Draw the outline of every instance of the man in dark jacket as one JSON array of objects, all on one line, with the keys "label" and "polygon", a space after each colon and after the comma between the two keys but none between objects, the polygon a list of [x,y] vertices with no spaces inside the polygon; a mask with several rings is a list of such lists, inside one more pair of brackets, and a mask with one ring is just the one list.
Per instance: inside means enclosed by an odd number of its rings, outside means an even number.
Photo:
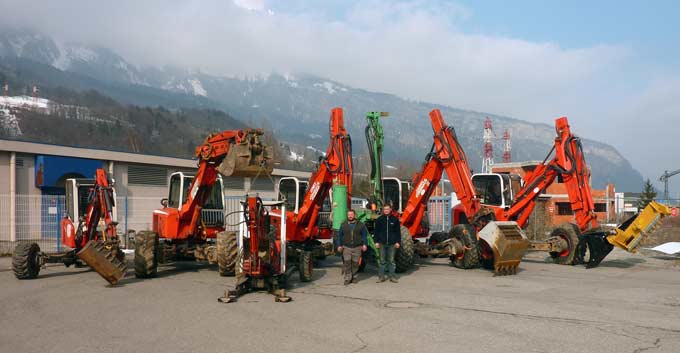
[{"label": "man in dark jacket", "polygon": [[359,261],[363,251],[367,251],[367,230],[364,224],[356,219],[354,210],[347,211],[347,220],[341,226],[337,234],[338,252],[342,252],[343,261],[344,285],[358,282],[357,275],[359,267]]},{"label": "man in dark jacket", "polygon": [[374,239],[375,245],[379,250],[380,261],[379,268],[379,276],[378,283],[386,281],[385,274],[385,268],[387,267],[390,282],[398,283],[395,274],[395,265],[394,258],[396,250],[400,248],[401,232],[401,227],[399,219],[393,215],[391,206],[385,205],[383,208],[383,214],[375,220]]}]

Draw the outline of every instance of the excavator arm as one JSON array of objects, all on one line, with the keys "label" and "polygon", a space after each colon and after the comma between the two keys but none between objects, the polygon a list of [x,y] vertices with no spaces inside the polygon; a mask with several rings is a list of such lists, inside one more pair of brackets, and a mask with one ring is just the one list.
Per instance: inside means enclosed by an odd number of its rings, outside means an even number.
[{"label": "excavator arm", "polygon": [[468,219],[474,218],[481,208],[481,204],[475,192],[466,156],[458,141],[454,128],[446,125],[439,109],[430,112],[430,118],[434,135],[432,147],[425,160],[420,172],[415,175],[412,183],[414,187],[410,194],[401,218],[402,225],[406,226],[413,235],[421,233],[421,221],[427,206],[428,200],[440,181],[443,173],[446,172],[458,199],[463,206]]},{"label": "excavator arm", "polygon": [[480,257],[494,269],[497,274],[514,274],[528,245],[528,240],[515,222],[494,222],[493,211],[482,207],[481,200],[477,197],[466,156],[459,142],[453,127],[447,126],[439,110],[435,109],[430,112],[430,118],[433,131],[433,144],[420,172],[416,174],[413,180],[413,187],[400,220],[402,225],[408,229],[412,237],[420,237],[427,236],[421,226],[429,198],[441,179],[443,173],[446,173],[471,226],[461,225],[454,226],[449,234],[449,239],[438,244],[439,249],[445,247],[455,265],[465,268],[471,268],[479,265]]},{"label": "excavator arm", "polygon": [[365,131],[365,137],[367,142],[371,168],[369,178],[371,189],[371,193],[369,203],[372,209],[379,209],[383,206],[384,202],[382,179],[382,155],[384,147],[384,134],[380,118],[389,116],[388,112],[370,112],[366,114],[367,124]]},{"label": "excavator arm", "polygon": [[[272,150],[262,141],[264,133],[259,129],[247,129],[245,130],[231,130],[208,136],[203,144],[197,147],[195,155],[198,159],[198,170],[189,187],[187,198],[179,210],[164,208],[163,219],[157,222],[159,231],[164,237],[184,239],[197,235],[205,238],[215,236],[211,234],[207,234],[206,229],[201,226],[201,210],[208,200],[213,186],[217,179],[217,173],[228,176],[251,177],[272,172]],[[176,213],[176,217],[171,217],[171,213]]]},{"label": "excavator arm", "polygon": [[[97,169],[94,184],[88,195],[88,203],[84,220],[80,222],[77,231],[73,234],[74,228],[70,219],[66,218],[62,223],[63,243],[78,250],[75,255],[111,284],[117,283],[125,274],[127,268],[124,259],[124,254],[119,248],[119,241],[116,229],[117,222],[113,221],[113,209],[115,202],[113,188],[104,169]],[[98,228],[99,224],[103,222],[103,228],[100,234]]]},{"label": "excavator arm", "polygon": [[[566,117],[559,117],[555,123],[557,135],[553,147],[546,159],[531,172],[527,173],[525,185],[518,193],[511,207],[507,210],[501,210],[502,214],[500,218],[516,220],[521,227],[525,227],[536,204],[537,197],[560,175],[566,186],[571,208],[575,216],[575,225],[579,232],[574,240],[564,234],[570,234],[574,231],[563,232],[558,230],[555,234],[562,234],[560,237],[551,237],[547,243],[560,250],[552,253],[570,259],[566,263],[575,264],[584,262],[588,268],[597,266],[615,246],[634,253],[642,239],[653,231],[660,223],[661,219],[670,213],[666,206],[653,202],[642,211],[611,231],[604,231],[600,229],[589,182],[590,174],[584,155],[580,139],[572,134]],[[540,243],[531,243],[537,249],[545,249]],[[553,158],[547,163],[548,157],[554,153]],[[586,252],[591,256],[586,259]],[[574,255],[568,255],[573,251]]]},{"label": "excavator arm", "polygon": [[310,177],[308,187],[302,203],[297,213],[288,212],[288,225],[297,229],[291,236],[299,241],[303,241],[309,239],[316,234],[316,223],[324,200],[328,197],[329,191],[334,184],[347,186],[348,205],[351,197],[352,178],[351,139],[344,126],[343,109],[334,107],[331,112],[330,124],[329,128],[330,140],[325,156],[321,157],[318,168]]},{"label": "excavator arm", "polygon": [[590,174],[583,152],[580,139],[572,134],[566,116],[556,119],[556,129],[557,135],[555,139],[553,148],[549,155],[554,151],[554,157],[547,163],[545,161],[526,176],[525,186],[518,193],[512,206],[505,213],[504,219],[516,219],[520,227],[525,227],[536,204],[537,198],[560,174],[566,187],[572,209],[575,215],[576,224],[581,232],[585,232],[599,228],[589,182]]}]

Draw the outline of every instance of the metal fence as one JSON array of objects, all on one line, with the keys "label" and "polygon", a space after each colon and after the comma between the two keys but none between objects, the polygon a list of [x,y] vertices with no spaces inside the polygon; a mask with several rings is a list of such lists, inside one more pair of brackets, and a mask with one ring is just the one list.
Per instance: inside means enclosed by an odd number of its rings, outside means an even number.
[{"label": "metal fence", "polygon": [[[12,209],[10,195],[0,195],[0,254],[7,254],[12,253],[17,242],[29,241],[38,243],[41,250],[51,252],[62,251],[60,221],[67,213],[64,195],[16,195],[14,202],[14,228],[12,227],[11,216]],[[117,197],[115,210],[118,230],[121,235],[134,231],[147,230],[152,228],[152,217],[153,211],[160,208],[160,197]],[[225,198],[225,210],[206,209],[202,210],[203,222],[207,225],[224,224],[227,230],[237,231],[242,198],[229,196]],[[124,247],[128,245],[128,240],[126,236],[122,237]]]},{"label": "metal fence", "polygon": [[451,197],[431,197],[428,203],[427,218],[429,222],[430,232],[448,232],[451,227]]}]

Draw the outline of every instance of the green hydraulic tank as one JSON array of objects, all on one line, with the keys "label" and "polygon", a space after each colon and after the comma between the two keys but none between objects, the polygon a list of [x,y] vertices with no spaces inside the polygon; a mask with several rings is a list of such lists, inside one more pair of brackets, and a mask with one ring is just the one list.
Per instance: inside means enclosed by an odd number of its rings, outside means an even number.
[{"label": "green hydraulic tank", "polygon": [[332,188],[332,229],[336,231],[340,229],[341,225],[346,221],[348,208],[347,201],[348,201],[347,194],[347,185],[334,185]]}]

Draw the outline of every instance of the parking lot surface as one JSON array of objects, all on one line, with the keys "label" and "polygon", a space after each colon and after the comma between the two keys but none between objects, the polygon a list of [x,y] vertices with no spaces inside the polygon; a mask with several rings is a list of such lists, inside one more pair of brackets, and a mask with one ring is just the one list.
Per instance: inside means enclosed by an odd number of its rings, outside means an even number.
[{"label": "parking lot surface", "polygon": [[596,269],[549,264],[540,254],[530,254],[522,263],[517,276],[495,277],[486,270],[461,270],[451,267],[447,259],[421,259],[414,270],[401,276],[400,283],[375,283],[375,268],[370,266],[357,285],[342,286],[339,258],[330,257],[315,269],[314,282],[302,283],[293,275],[289,292],[293,302],[277,303],[267,293],[251,293],[230,304],[218,303],[217,298],[234,286],[234,278],[219,277],[213,266],[189,263],[161,267],[158,278],[138,281],[131,272],[118,286],[111,287],[93,271],[55,266],[42,270],[38,279],[18,281],[9,269],[11,258],[0,258],[0,352],[600,352],[680,352],[680,263],[675,259],[615,251]]}]

